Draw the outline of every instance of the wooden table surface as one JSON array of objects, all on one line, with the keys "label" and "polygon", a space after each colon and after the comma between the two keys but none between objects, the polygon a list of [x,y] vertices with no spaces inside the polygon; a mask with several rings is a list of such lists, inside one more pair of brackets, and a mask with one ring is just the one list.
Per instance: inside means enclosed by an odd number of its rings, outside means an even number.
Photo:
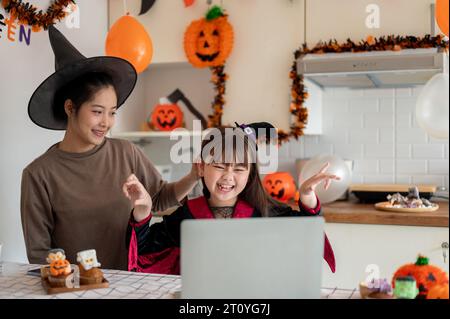
[{"label": "wooden table surface", "polygon": [[[394,225],[413,226],[436,227],[449,227],[449,206],[448,202],[437,202],[441,208],[436,212],[418,213],[409,213],[389,212],[376,210],[373,204],[363,204],[356,201],[339,201],[329,204],[323,205],[323,215],[327,223],[369,224],[380,225]],[[293,201],[290,205],[295,209],[299,209]]]}]

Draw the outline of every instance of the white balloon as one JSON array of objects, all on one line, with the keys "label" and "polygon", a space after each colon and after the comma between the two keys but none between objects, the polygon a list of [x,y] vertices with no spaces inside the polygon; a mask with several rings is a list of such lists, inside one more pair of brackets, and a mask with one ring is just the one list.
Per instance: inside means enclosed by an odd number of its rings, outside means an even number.
[{"label": "white balloon", "polygon": [[304,166],[300,174],[300,185],[305,181],[321,171],[319,170],[324,167],[326,163],[330,163],[330,166],[326,172],[326,173],[336,175],[340,177],[340,181],[332,181],[328,190],[324,190],[324,183],[319,184],[316,189],[316,193],[321,203],[325,204],[333,202],[342,197],[346,192],[351,182],[351,173],[350,169],[344,160],[336,156],[326,155],[320,155],[309,160]]},{"label": "white balloon", "polygon": [[429,81],[423,89],[418,99],[416,107],[416,118],[419,126],[427,132],[431,136],[438,139],[449,139],[449,74],[438,74]]}]

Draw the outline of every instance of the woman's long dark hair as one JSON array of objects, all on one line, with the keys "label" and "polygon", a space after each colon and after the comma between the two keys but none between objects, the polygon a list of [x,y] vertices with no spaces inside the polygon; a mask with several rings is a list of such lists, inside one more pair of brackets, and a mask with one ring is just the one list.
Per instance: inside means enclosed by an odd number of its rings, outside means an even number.
[{"label": "woman's long dark hair", "polygon": [[[256,153],[256,145],[254,140],[244,133],[241,128],[220,127],[216,129],[214,133],[209,133],[202,142],[202,163],[209,164],[212,162],[224,164],[242,163],[250,166],[250,171],[248,180],[245,189],[239,194],[238,198],[246,202],[260,212],[263,217],[268,217],[273,216],[272,208],[276,206],[286,206],[275,200],[267,194],[262,184],[260,176]],[[217,161],[217,154],[207,153],[203,152],[215,147],[222,147],[222,154],[220,154],[225,161]],[[203,179],[203,193],[206,198],[210,198],[211,195]],[[226,130],[233,130],[233,139],[230,146],[230,140],[227,136]],[[244,145],[243,152],[237,145]]]}]

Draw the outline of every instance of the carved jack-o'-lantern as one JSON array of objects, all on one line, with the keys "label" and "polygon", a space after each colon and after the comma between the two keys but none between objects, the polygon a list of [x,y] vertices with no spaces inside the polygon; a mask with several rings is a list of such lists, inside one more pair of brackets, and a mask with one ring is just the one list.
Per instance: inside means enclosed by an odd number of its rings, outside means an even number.
[{"label": "carved jack-o'-lantern", "polygon": [[69,261],[65,259],[64,260],[60,259],[61,260],[56,260],[51,263],[50,268],[50,274],[55,277],[68,275],[71,274],[71,267]]},{"label": "carved jack-o'-lantern", "polygon": [[417,287],[419,290],[419,296],[416,298],[427,298],[428,293],[434,286],[448,284],[448,276],[444,271],[437,267],[429,264],[429,259],[420,255],[418,259],[415,264],[408,264],[398,269],[394,276],[392,282],[395,289],[395,280],[400,277],[410,276],[414,277],[417,283]]},{"label": "carved jack-o'-lantern", "polygon": [[215,6],[210,10],[205,18],[192,22],[185,34],[185,41],[184,45],[186,54],[189,61],[193,66],[200,68],[211,67],[215,67],[223,65],[231,53],[233,48],[234,40],[234,31],[226,16],[220,7]]},{"label": "carved jack-o'-lantern", "polygon": [[294,197],[296,193],[296,187],[295,182],[293,178],[289,173],[283,172],[275,173],[266,176],[263,181],[263,184],[266,191],[271,197],[278,201],[285,203]]},{"label": "carved jack-o'-lantern", "polygon": [[151,124],[156,130],[163,131],[171,131],[178,128],[182,127],[183,123],[184,117],[183,113],[179,106],[175,104],[158,104],[155,108],[152,114],[151,119]]}]

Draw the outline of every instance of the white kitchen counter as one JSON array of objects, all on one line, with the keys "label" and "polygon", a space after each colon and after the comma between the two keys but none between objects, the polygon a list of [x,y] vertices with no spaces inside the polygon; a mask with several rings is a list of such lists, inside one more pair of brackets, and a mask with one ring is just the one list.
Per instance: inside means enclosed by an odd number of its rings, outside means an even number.
[{"label": "white kitchen counter", "polygon": [[[181,277],[177,276],[157,275],[144,274],[113,270],[103,270],[106,278],[110,284],[109,288],[75,292],[53,295],[47,295],[41,284],[41,279],[38,277],[27,275],[27,271],[31,269],[39,268],[39,265],[32,265],[13,263],[4,263],[2,272],[0,274],[0,299],[177,299],[181,290]],[[360,299],[359,292],[355,289],[349,290],[334,288],[322,288],[322,299]]]}]

